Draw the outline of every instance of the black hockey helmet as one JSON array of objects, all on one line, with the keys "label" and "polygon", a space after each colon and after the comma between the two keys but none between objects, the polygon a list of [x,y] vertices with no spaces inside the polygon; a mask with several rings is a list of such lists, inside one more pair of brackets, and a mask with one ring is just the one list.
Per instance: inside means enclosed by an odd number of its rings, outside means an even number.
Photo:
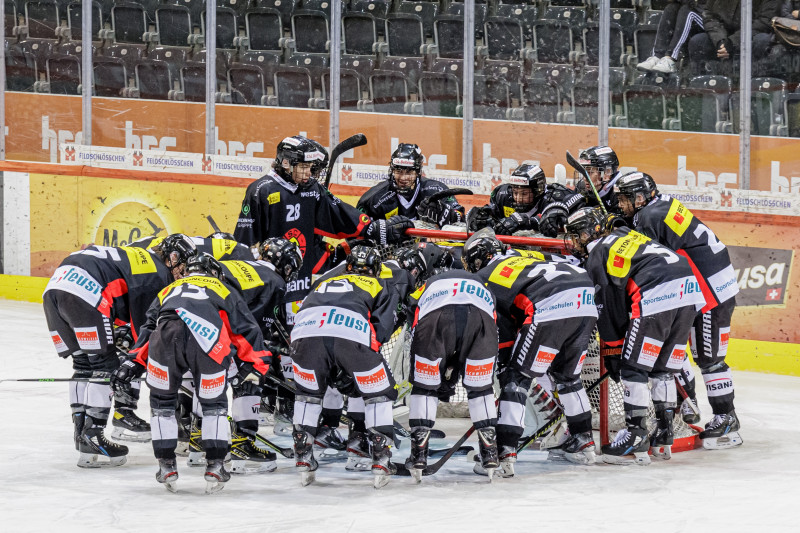
[{"label": "black hockey helmet", "polygon": [[396,259],[399,265],[410,273],[416,282],[420,282],[424,277],[426,269],[425,263],[422,257],[419,253],[415,246],[408,248],[401,248],[396,254]]},{"label": "black hockey helmet", "polygon": [[176,280],[183,276],[187,260],[197,252],[196,244],[189,237],[184,234],[176,233],[167,236],[159,243],[152,248],[170,270]]},{"label": "black hockey helmet", "polygon": [[598,238],[602,237],[607,233],[609,228],[606,222],[606,217],[601,208],[595,208],[585,207],[579,209],[570,215],[565,226],[566,232],[564,239],[568,251],[579,258],[584,258],[588,256],[587,245]]},{"label": "black hockey helmet", "polygon": [[493,230],[489,228],[483,228],[468,238],[464,245],[461,260],[465,270],[475,273],[487,265],[492,258],[496,255],[505,253],[506,247],[497,239]]},{"label": "black hockey helmet", "polygon": [[209,254],[204,252],[199,252],[189,257],[186,263],[186,275],[203,275],[210,276],[222,280],[224,275],[223,272],[223,268],[219,261]]},{"label": "black hockey helmet", "polygon": [[218,231],[209,235],[208,238],[213,239],[223,239],[227,240],[236,241],[235,237],[230,233],[226,232]]},{"label": "black hockey helmet", "polygon": [[356,245],[351,250],[346,260],[346,272],[376,277],[380,272],[381,268],[381,256],[376,247],[365,245]]},{"label": "black hockey helmet", "polygon": [[[285,180],[303,187],[309,186],[312,180],[298,183],[293,176],[295,166],[302,163],[311,163],[311,175],[314,180],[327,165],[328,159],[328,152],[317,142],[299,135],[285,138],[277,145],[276,156],[273,166],[275,172]],[[283,165],[285,161],[289,168]]]},{"label": "black hockey helmet", "polygon": [[[630,172],[620,177],[617,181],[615,187],[617,194],[618,200],[623,198],[629,201],[633,209],[630,213],[624,213],[628,217],[632,216],[640,209],[649,203],[659,192],[653,178],[648,174],[636,171],[637,172]],[[642,203],[637,206],[638,195],[642,195]]]},{"label": "black hockey helmet", "polygon": [[258,245],[258,249],[261,259],[270,263],[274,266],[277,273],[287,282],[293,281],[297,279],[299,270],[302,266],[303,258],[301,251],[297,244],[291,241],[281,237],[274,237],[266,240]]},{"label": "black hockey helmet", "polygon": [[512,207],[519,212],[525,212],[531,210],[534,206],[536,202],[545,192],[547,183],[544,172],[538,165],[522,164],[515,169],[508,180],[511,186],[513,197],[513,203]]},{"label": "black hockey helmet", "polygon": [[[617,155],[613,149],[608,146],[595,146],[582,150],[579,154],[579,162],[586,170],[590,175],[595,174],[599,174],[599,180],[595,180],[594,184],[598,191],[606,185],[617,171],[619,167],[619,161]],[[594,198],[594,193],[590,184],[586,183],[583,175],[576,171],[574,175],[575,185],[577,191],[587,198]]]},{"label": "black hockey helmet", "polygon": [[394,177],[394,171],[398,169],[407,170],[415,170],[417,180],[421,174],[424,157],[421,150],[417,144],[400,143],[392,154],[389,166],[389,176],[392,185],[398,193],[404,195],[412,193],[416,187],[416,179],[410,186],[400,187]]}]

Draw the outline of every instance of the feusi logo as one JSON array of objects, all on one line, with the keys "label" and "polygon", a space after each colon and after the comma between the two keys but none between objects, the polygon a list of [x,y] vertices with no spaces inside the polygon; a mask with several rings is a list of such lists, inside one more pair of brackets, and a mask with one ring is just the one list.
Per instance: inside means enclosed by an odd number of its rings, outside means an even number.
[{"label": "feusi logo", "polygon": [[213,374],[201,374],[198,394],[200,398],[205,398],[209,399],[218,397],[224,390],[226,381],[225,378],[225,371]]},{"label": "feusi logo", "polygon": [[68,350],[66,343],[64,343],[63,339],[60,334],[56,331],[50,331],[51,338],[56,349],[59,354],[63,352]]},{"label": "feusi logo", "polygon": [[594,299],[594,293],[585,289],[578,294],[577,303],[577,309],[580,309],[582,305],[590,305],[595,306]]},{"label": "feusi logo", "polygon": [[381,364],[373,369],[365,372],[354,372],[354,377],[359,390],[363,393],[367,393],[378,392],[389,388],[390,386],[389,379],[385,367]]},{"label": "feusi logo", "polygon": [[442,359],[438,358],[432,361],[415,355],[414,374],[415,381],[422,384],[431,385],[439,385],[441,381],[439,366]]},{"label": "feusi logo", "polygon": [[146,382],[151,386],[163,390],[169,390],[169,368],[161,365],[152,359],[148,359],[147,370],[147,375]]},{"label": "feusi logo", "polygon": [[98,331],[96,327],[89,327],[87,328],[74,328],[76,339],[80,348],[83,350],[99,350],[101,347]]}]

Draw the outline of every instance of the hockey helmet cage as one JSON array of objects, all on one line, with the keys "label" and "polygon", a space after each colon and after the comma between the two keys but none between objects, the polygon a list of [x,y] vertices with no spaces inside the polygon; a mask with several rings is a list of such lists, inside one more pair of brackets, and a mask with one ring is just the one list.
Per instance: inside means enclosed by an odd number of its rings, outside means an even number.
[{"label": "hockey helmet cage", "polygon": [[579,154],[579,163],[585,167],[594,167],[600,169],[611,168],[612,172],[616,172],[619,166],[619,161],[617,155],[613,149],[608,146],[595,146],[582,150]]},{"label": "hockey helmet cage", "polygon": [[[659,191],[653,178],[649,175],[642,172],[637,171],[627,173],[619,178],[616,183],[616,190],[618,198],[621,197],[628,199],[633,207],[633,213],[637,212],[642,207],[648,204]],[[642,194],[644,200],[643,204],[637,207],[636,202],[637,194]]]},{"label": "hockey helmet cage", "polygon": [[[296,165],[300,163],[311,163],[311,173],[313,178],[317,177],[322,169],[326,167],[328,159],[327,151],[317,142],[302,136],[285,137],[277,146],[276,157],[273,167],[278,174],[285,180],[294,183],[291,170]],[[287,161],[290,167],[288,171],[283,166],[283,161]]]},{"label": "hockey helmet cage", "polygon": [[565,241],[568,250],[577,257],[584,258],[588,255],[587,246],[589,243],[602,236],[608,231],[608,227],[606,223],[606,218],[601,208],[595,208],[585,207],[579,209],[570,215],[565,226],[566,230]]},{"label": "hockey helmet cage", "polygon": [[468,238],[464,245],[461,260],[465,270],[469,272],[476,272],[487,265],[494,256],[505,253],[506,248],[496,237],[494,231],[490,228],[483,228]]},{"label": "hockey helmet cage", "polygon": [[357,245],[352,248],[346,260],[346,272],[376,277],[379,273],[381,268],[381,257],[378,249],[372,246],[362,245]]},{"label": "hockey helmet cage", "polygon": [[285,282],[295,281],[298,276],[298,272],[302,266],[303,262],[303,257],[300,249],[296,243],[282,237],[274,237],[266,240],[257,246],[261,259],[272,264],[277,272]]},{"label": "hockey helmet cage", "polygon": [[166,266],[172,270],[185,265],[190,256],[194,255],[197,251],[196,244],[186,235],[179,233],[166,236],[160,243],[153,247],[153,251],[158,254]]},{"label": "hockey helmet cage", "polygon": [[533,208],[535,203],[545,192],[547,183],[545,173],[538,165],[522,164],[515,169],[511,175],[508,181],[512,189],[527,188],[532,191],[532,196],[528,199],[518,194],[514,196],[514,209],[519,212],[523,212],[528,211]]},{"label": "hockey helmet cage", "polygon": [[399,265],[410,273],[416,282],[421,281],[424,277],[426,270],[425,262],[415,246],[411,248],[403,248],[397,252],[396,259]]},{"label": "hockey helmet cage", "polygon": [[209,254],[204,252],[199,252],[189,257],[186,263],[186,271],[187,275],[207,275],[222,280],[224,276],[223,273],[223,268],[219,261]]},{"label": "hockey helmet cage", "polygon": [[416,187],[416,180],[409,186],[400,188],[394,177],[394,170],[398,169],[409,170],[415,170],[417,179],[420,177],[424,158],[421,150],[418,145],[407,143],[400,143],[392,154],[389,166],[389,175],[392,186],[401,194],[410,194]]},{"label": "hockey helmet cage", "polygon": [[219,231],[217,231],[208,236],[208,238],[213,239],[222,239],[227,240],[236,241],[236,239],[231,233]]}]

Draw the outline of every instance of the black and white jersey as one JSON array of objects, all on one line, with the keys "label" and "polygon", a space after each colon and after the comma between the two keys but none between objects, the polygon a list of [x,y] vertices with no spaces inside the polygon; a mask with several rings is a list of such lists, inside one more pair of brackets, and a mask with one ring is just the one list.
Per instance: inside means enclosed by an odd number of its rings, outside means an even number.
[{"label": "black and white jersey", "polygon": [[[234,260],[251,260],[255,257],[249,247],[239,242],[228,239],[219,238],[189,237],[193,242],[199,252],[211,254],[217,261]],[[161,243],[166,236],[150,236],[138,240],[131,243],[130,246],[151,249]]]},{"label": "black and white jersey", "polygon": [[226,283],[239,291],[260,328],[265,339],[269,339],[273,322],[278,319],[278,309],[284,304],[285,282],[275,271],[274,267],[270,262],[250,260],[251,261],[222,261],[223,273]]},{"label": "black and white jersey", "polygon": [[[359,210],[374,219],[387,219],[396,215],[401,215],[413,220],[418,219],[417,208],[424,199],[436,193],[448,190],[448,186],[437,180],[419,177],[413,195],[408,199],[397,193],[391,179],[373,186],[359,200],[356,206]],[[447,197],[439,201],[450,205],[456,210],[463,212],[463,208],[454,197]]]},{"label": "black and white jersey", "polygon": [[429,313],[449,305],[460,306],[472,306],[486,314],[494,321],[496,320],[495,301],[492,291],[487,288],[479,276],[463,270],[449,270],[428,278],[427,282],[411,294],[410,299],[411,304],[414,308],[414,326],[422,318]]},{"label": "black and white jersey", "polygon": [[734,270],[726,247],[716,236],[713,231],[704,224],[685,207],[680,201],[665,194],[660,194],[635,214],[633,222],[637,231],[674,250],[679,254],[687,258],[698,281],[705,299],[705,305],[702,311],[706,312],[736,295],[739,290]]},{"label": "black and white jersey", "polygon": [[56,270],[45,288],[45,292],[52,290],[66,291],[82,299],[118,325],[130,323],[132,334],[137,338],[139,330],[146,319],[147,309],[160,290],[174,280],[169,270],[159,258],[150,251],[137,247],[109,247],[92,245],[65,258]]},{"label": "black and white jersey", "polygon": [[653,315],[687,306],[695,306],[698,311],[705,303],[700,287],[686,258],[640,233],[626,228],[619,228],[608,235],[589,244],[589,254],[585,267],[597,290],[596,299],[600,314],[598,325],[601,337],[607,342],[615,342],[624,338],[629,319]]},{"label": "black and white jersey", "polygon": [[[541,214],[546,207],[554,203],[561,203],[569,213],[585,206],[586,202],[582,195],[559,184],[555,183],[547,185],[545,192],[532,208],[524,213],[532,218]],[[488,206],[495,218],[500,219],[507,218],[516,212],[511,184],[503,184],[492,190]]]},{"label": "black and white jersey", "polygon": [[189,276],[174,282],[160,291],[147,312],[148,321],[130,352],[135,355],[135,360],[150,369],[147,364],[150,334],[155,330],[159,317],[177,315],[186,325],[195,341],[210,358],[219,364],[230,354],[245,362],[253,363],[256,370],[264,374],[268,370],[262,359],[268,355],[263,349],[264,343],[261,331],[241,295],[219,280],[210,276]]},{"label": "black and white jersey", "polygon": [[249,185],[247,189],[234,233],[236,240],[249,246],[263,241],[271,237],[283,237],[297,244],[303,256],[303,264],[298,274],[298,279],[287,284],[287,302],[300,301],[310,291],[312,274],[318,273],[324,266],[330,252],[322,237],[341,239],[359,236],[371,221],[369,217],[334,196],[315,180],[307,188],[300,188],[284,180],[271,170],[270,172]]},{"label": "black and white jersey", "polygon": [[[378,276],[397,296],[399,302],[405,303],[407,299],[414,289],[415,283],[411,274],[400,266],[395,260],[388,260],[381,263],[381,270]],[[346,273],[346,263],[343,262],[326,272],[313,283],[312,290],[316,288],[321,283],[332,277],[340,276]]]},{"label": "black and white jersey", "polygon": [[398,298],[395,292],[389,288],[384,280],[374,277],[346,273],[330,277],[320,283],[304,299],[296,316],[291,335],[291,341],[311,337],[339,337],[360,343],[375,351],[390,338],[394,328]]}]

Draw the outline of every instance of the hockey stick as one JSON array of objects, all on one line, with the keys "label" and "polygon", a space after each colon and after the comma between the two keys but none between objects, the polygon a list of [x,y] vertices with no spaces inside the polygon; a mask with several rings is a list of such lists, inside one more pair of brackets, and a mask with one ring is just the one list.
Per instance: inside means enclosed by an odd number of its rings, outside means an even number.
[{"label": "hockey stick", "polygon": [[[469,437],[474,433],[475,429],[473,424],[462,437],[436,462],[426,467],[422,474],[426,476],[435,474],[452,456],[456,454]],[[397,470],[395,475],[406,477],[410,477],[412,475],[410,470],[406,467],[404,463],[393,463]]]},{"label": "hockey stick", "polygon": [[331,152],[330,159],[325,178],[324,187],[328,189],[332,173],[333,168],[338,158],[345,152],[357,147],[362,146],[367,144],[367,140],[364,134],[360,133],[357,133],[339,143]]},{"label": "hockey stick", "polygon": [[207,215],[206,218],[210,224],[215,233],[222,233],[222,231],[214,220],[211,215]]},{"label": "hockey stick", "polygon": [[608,214],[606,210],[603,202],[600,197],[598,192],[585,168],[571,155],[569,151],[566,152],[566,157],[568,164],[580,173],[588,183],[592,190],[604,214]]},{"label": "hockey stick", "polygon": [[[531,435],[519,443],[517,449],[517,453],[519,453],[527,447],[537,439],[542,437],[546,434],[558,423],[565,417],[563,409],[559,416],[550,421]],[[605,381],[610,376],[610,371],[606,371],[600,378],[589,386],[586,390],[587,394],[593,391]]]},{"label": "hockey stick", "polygon": [[[42,383],[65,382],[78,382],[99,383],[106,384],[110,382],[110,378],[7,378],[3,379],[0,379],[0,383],[5,382],[37,382]],[[135,378],[131,381],[141,381],[145,378]]]},{"label": "hockey stick", "polygon": [[257,433],[254,436],[255,439],[283,456],[283,457],[291,459],[294,458],[294,450],[290,447],[282,447],[274,443],[268,439]]}]

